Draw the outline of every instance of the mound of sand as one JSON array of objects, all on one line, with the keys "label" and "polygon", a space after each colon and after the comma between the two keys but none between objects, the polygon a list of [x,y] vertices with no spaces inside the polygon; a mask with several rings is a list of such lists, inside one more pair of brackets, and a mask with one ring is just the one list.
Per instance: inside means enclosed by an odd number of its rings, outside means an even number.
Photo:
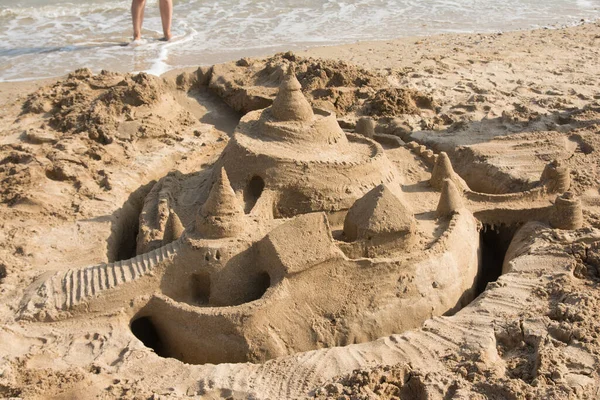
[{"label": "mound of sand", "polygon": [[0,202],[11,205],[22,203],[41,204],[46,193],[40,193],[40,186],[48,180],[69,183],[76,194],[90,198],[111,190],[112,184],[107,167],[127,164],[127,158],[137,153],[144,144],[133,144],[151,138],[170,146],[197,131],[200,125],[195,117],[178,102],[173,93],[174,88],[164,80],[147,74],[127,75],[103,71],[96,76],[87,69],[81,69],[70,74],[64,79],[40,88],[26,97],[14,130],[21,129],[18,142],[5,145],[0,160]]},{"label": "mound of sand", "polygon": [[29,96],[23,106],[23,112],[41,114],[47,119],[47,126],[62,134],[88,133],[89,138],[101,144],[111,144],[116,137],[122,140],[134,140],[141,137],[152,137],[164,135],[168,132],[176,132],[194,123],[190,113],[179,110],[165,110],[165,106],[172,108],[173,99],[168,97],[165,83],[159,78],[143,73],[135,75],[126,75],[102,71],[99,75],[95,75],[88,69],[81,69],[69,74],[66,78],[53,85],[44,87]]},{"label": "mound of sand", "polygon": [[280,53],[268,58],[260,60],[243,59],[236,62],[214,66],[206,83],[233,108],[243,113],[269,106],[275,95],[275,89],[282,79],[284,68],[293,68],[306,96],[313,106],[333,111],[340,117],[350,114],[358,116],[368,115],[383,116],[394,116],[402,114],[420,114],[422,109],[435,109],[433,99],[417,90],[409,89],[388,89],[389,83],[384,75],[341,61],[327,60],[301,57],[289,52]]}]

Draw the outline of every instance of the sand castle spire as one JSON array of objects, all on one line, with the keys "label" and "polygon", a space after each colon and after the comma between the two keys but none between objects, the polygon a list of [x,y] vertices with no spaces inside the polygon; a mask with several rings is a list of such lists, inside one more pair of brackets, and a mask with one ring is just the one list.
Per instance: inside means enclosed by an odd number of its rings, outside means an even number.
[{"label": "sand castle spire", "polygon": [[289,66],[287,71],[284,76],[280,86],[279,91],[272,105],[272,113],[275,118],[280,121],[308,121],[312,120],[314,116],[312,107],[301,91],[302,87],[295,75],[293,66]]},{"label": "sand castle spire", "polygon": [[462,197],[455,184],[451,179],[446,179],[443,181],[443,185],[441,194],[436,211],[436,216],[441,217],[448,216],[455,212],[459,209],[463,207],[462,201]]},{"label": "sand castle spire", "polygon": [[344,233],[347,239],[351,241],[362,239],[366,239],[371,240],[374,236],[382,234],[391,234],[396,233],[402,235],[410,234],[415,231],[416,222],[413,215],[397,196],[395,196],[387,186],[381,184],[370,191],[361,198],[357,200],[348,212],[344,222]]},{"label": "sand castle spire", "polygon": [[169,243],[180,238],[183,233],[185,229],[180,219],[173,209],[169,209],[169,216],[166,224],[165,231],[163,238],[163,244]]},{"label": "sand castle spire", "polygon": [[213,185],[208,198],[200,210],[196,217],[195,227],[197,232],[208,238],[215,238],[230,237],[240,233],[243,229],[243,221],[244,213],[230,184],[228,177],[224,168],[221,168],[216,181]]},{"label": "sand castle spire", "polygon": [[431,186],[437,189],[442,189],[444,185],[444,179],[450,179],[454,180],[456,178],[456,174],[453,168],[447,153],[441,151],[434,165],[430,181]]}]

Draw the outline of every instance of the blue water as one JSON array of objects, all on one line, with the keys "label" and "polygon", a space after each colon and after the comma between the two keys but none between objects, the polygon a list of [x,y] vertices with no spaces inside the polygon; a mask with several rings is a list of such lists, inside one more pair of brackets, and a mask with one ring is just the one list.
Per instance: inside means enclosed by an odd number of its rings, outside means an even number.
[{"label": "blue water", "polygon": [[136,46],[129,44],[132,32],[129,1],[109,0],[83,0],[70,2],[63,0],[0,0],[0,81],[18,80],[59,76],[81,67],[89,67],[95,71],[106,69],[123,72],[144,71],[159,74],[173,68],[222,62],[246,55],[262,55],[277,51],[300,49],[311,46],[347,43],[362,40],[381,40],[405,36],[416,36],[452,32],[489,32],[573,24],[582,20],[596,20],[600,15],[600,0],[508,0],[500,1],[478,0],[306,0],[302,2],[287,0],[174,0],[173,40],[168,43],[158,41],[162,32],[157,0],[147,0],[142,43]]}]

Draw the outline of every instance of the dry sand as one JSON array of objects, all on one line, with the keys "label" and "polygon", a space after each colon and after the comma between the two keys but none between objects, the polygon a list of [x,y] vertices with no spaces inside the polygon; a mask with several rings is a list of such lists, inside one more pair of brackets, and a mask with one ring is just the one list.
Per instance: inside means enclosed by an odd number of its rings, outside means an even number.
[{"label": "dry sand", "polygon": [[[0,396],[23,398],[327,398],[599,398],[600,392],[599,302],[600,264],[600,178],[598,168],[600,137],[600,24],[588,24],[571,28],[495,34],[450,35],[322,48],[170,73],[161,78],[79,70],[58,81],[0,83]],[[276,266],[268,266],[271,288],[257,294],[245,288],[259,283],[235,279],[253,271],[233,269],[222,279],[221,296],[205,299],[221,319],[245,306],[235,328],[249,348],[234,351],[236,343],[221,344],[229,335],[211,337],[208,345],[218,350],[202,350],[204,338],[223,327],[185,325],[197,312],[181,288],[177,267],[202,264],[180,248],[210,249],[205,260],[227,262],[230,253],[220,253],[192,234],[203,229],[195,214],[209,197],[211,179],[220,182],[221,192],[210,196],[221,206],[202,207],[205,220],[223,224],[216,235],[231,237],[221,249],[271,251],[286,271],[275,286]],[[287,65],[293,65],[305,97],[326,116],[333,112],[346,133],[311,149],[292,138],[277,148],[264,148],[250,132],[262,109],[272,104]],[[43,283],[87,268],[164,248],[146,276],[100,294],[87,283],[63,303]],[[246,198],[240,175],[255,164],[235,165],[226,155],[253,148],[276,162],[265,173],[274,181],[273,197]],[[132,334],[128,324],[146,310],[173,317],[169,357],[160,357]],[[451,286],[473,268],[471,253],[482,257],[479,287],[505,273],[475,300],[459,311],[478,287]],[[304,180],[282,170],[280,161],[289,158],[315,172]],[[397,248],[425,254],[417,261],[398,262]],[[350,150],[339,151],[329,143],[348,136]],[[311,211],[327,211],[327,220],[319,217],[292,218]],[[355,183],[337,189],[343,170]],[[365,152],[379,155],[376,175]],[[252,311],[278,303],[260,318]],[[299,126],[314,117],[293,114]],[[370,192],[381,182],[393,191]],[[348,211],[354,200],[363,196],[368,200]],[[460,287],[461,293],[450,307],[448,298]],[[386,240],[373,244],[369,236],[380,234]],[[231,176],[216,178],[222,165]],[[350,229],[358,231],[356,241],[348,240]],[[281,124],[291,138],[298,131]],[[304,107],[292,92],[295,109]],[[281,346],[272,345],[272,337],[281,338]],[[187,349],[194,356],[174,355]],[[556,200],[568,188],[572,195]],[[363,139],[353,131],[378,140]],[[304,272],[307,264],[320,266]]]}]

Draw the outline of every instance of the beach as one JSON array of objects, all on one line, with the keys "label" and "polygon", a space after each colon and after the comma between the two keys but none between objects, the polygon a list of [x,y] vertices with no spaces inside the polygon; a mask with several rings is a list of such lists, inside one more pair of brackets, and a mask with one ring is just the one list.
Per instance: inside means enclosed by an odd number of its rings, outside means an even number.
[{"label": "beach", "polygon": [[417,1],[407,0],[381,1],[377,0],[325,1],[310,1],[300,5],[288,2],[251,0],[241,2],[229,0],[212,3],[195,0],[187,0],[174,3],[173,38],[168,44],[158,41],[162,33],[157,0],[147,3],[141,42],[132,44],[130,2],[122,0],[90,0],[73,3],[64,0],[12,2],[4,0],[0,2],[0,25],[4,28],[0,34],[0,81],[8,81],[57,77],[78,68],[89,67],[96,73],[103,69],[118,72],[147,72],[159,75],[172,69],[214,64],[250,56],[264,56],[281,51],[297,51],[314,47],[446,33],[483,32],[490,33],[546,27],[551,28],[570,26],[585,21],[592,22],[600,16],[597,2],[582,0],[554,0],[541,3],[531,0],[511,0],[496,5],[487,1],[467,0],[454,1],[438,0]]},{"label": "beach", "polygon": [[[100,61],[90,56],[76,71],[66,63],[45,75],[14,62],[0,70],[0,182],[0,397],[36,399],[57,398],[405,398],[439,399],[532,398],[595,398],[600,390],[599,304],[600,262],[600,146],[600,23],[570,21],[572,26],[515,30],[490,23],[476,34],[465,23],[445,32],[443,17],[416,36],[381,31],[370,38],[349,32],[335,39],[326,31],[295,42],[286,37],[272,47],[255,48],[244,42],[234,51],[193,57],[175,42],[167,57],[156,58],[162,45],[150,43],[141,64]],[[419,223],[421,245],[444,230],[434,217],[440,194],[428,185],[442,152],[451,159],[468,217],[454,221],[464,236],[440,235],[463,246],[471,235],[482,246],[497,246],[496,276],[486,278],[476,300],[433,310],[425,319],[400,331],[378,326],[377,314],[391,326],[408,316],[351,301],[321,319],[304,317],[302,305],[277,308],[263,320],[240,323],[256,326],[257,335],[277,338],[270,357],[255,349],[250,337],[243,358],[232,351],[200,363],[172,353],[164,357],[131,329],[132,323],[153,301],[165,308],[183,300],[178,291],[164,289],[172,282],[180,283],[159,260],[154,270],[136,281],[135,264],[124,292],[95,293],[91,266],[112,265],[158,249],[153,242],[174,243],[199,224],[191,211],[207,201],[211,167],[228,162],[221,154],[232,143],[260,149],[254,140],[232,140],[236,127],[259,124],[248,117],[273,104],[285,72],[283,66],[295,72],[303,95],[320,116],[329,116],[354,143],[362,143],[361,119],[368,117],[374,127],[366,142],[389,159],[399,180],[398,189]],[[375,256],[368,252],[357,258],[340,239],[348,206],[333,210],[348,194],[341,191],[293,207],[329,207],[329,237],[307,222],[303,226],[321,240],[314,251],[278,238],[292,235],[285,231],[259,241],[258,253],[289,251],[289,288],[303,272],[295,259],[318,260],[323,241],[333,241],[365,270]],[[559,224],[551,215],[564,191],[543,186],[551,164],[555,171],[567,171],[569,197],[577,199],[580,215],[571,226]],[[303,165],[307,174],[332,162],[328,151],[305,148],[291,165]],[[385,282],[376,271],[363,289],[384,293],[385,301],[397,301],[403,280]],[[339,267],[318,280],[332,279],[331,296],[361,297]],[[264,235],[280,223],[307,213],[272,206],[270,220],[251,234]],[[222,300],[220,316],[246,303],[258,309],[264,299],[252,293],[230,301]],[[311,328],[305,342],[286,337],[285,327],[305,318]],[[407,291],[416,296],[453,286],[441,278]],[[460,256],[449,252],[427,267],[435,271]],[[347,324],[349,333],[336,329],[354,316],[373,329]],[[58,273],[70,273],[71,281],[45,286]],[[126,31],[111,32],[110,43],[126,41]],[[293,151],[284,145],[271,156],[277,161]],[[344,157],[335,168],[350,168],[359,162]],[[47,57],[37,67],[43,70],[57,60]],[[59,308],[59,291],[72,292]],[[247,194],[237,191],[231,195],[248,204]],[[194,337],[194,330],[180,329],[181,338]],[[188,37],[184,26],[176,26],[176,36]],[[565,22],[547,17],[539,26]],[[354,22],[361,8],[344,14]],[[532,23],[515,23],[515,29],[531,28]],[[598,10],[582,2],[578,11]],[[319,34],[331,41],[317,47]],[[236,190],[234,171],[229,169],[231,185]],[[173,258],[174,247],[160,257]],[[216,265],[224,254],[213,255]],[[299,175],[291,186],[304,182]],[[187,302],[181,309],[193,313]],[[235,48],[226,43],[214,48]]]}]

